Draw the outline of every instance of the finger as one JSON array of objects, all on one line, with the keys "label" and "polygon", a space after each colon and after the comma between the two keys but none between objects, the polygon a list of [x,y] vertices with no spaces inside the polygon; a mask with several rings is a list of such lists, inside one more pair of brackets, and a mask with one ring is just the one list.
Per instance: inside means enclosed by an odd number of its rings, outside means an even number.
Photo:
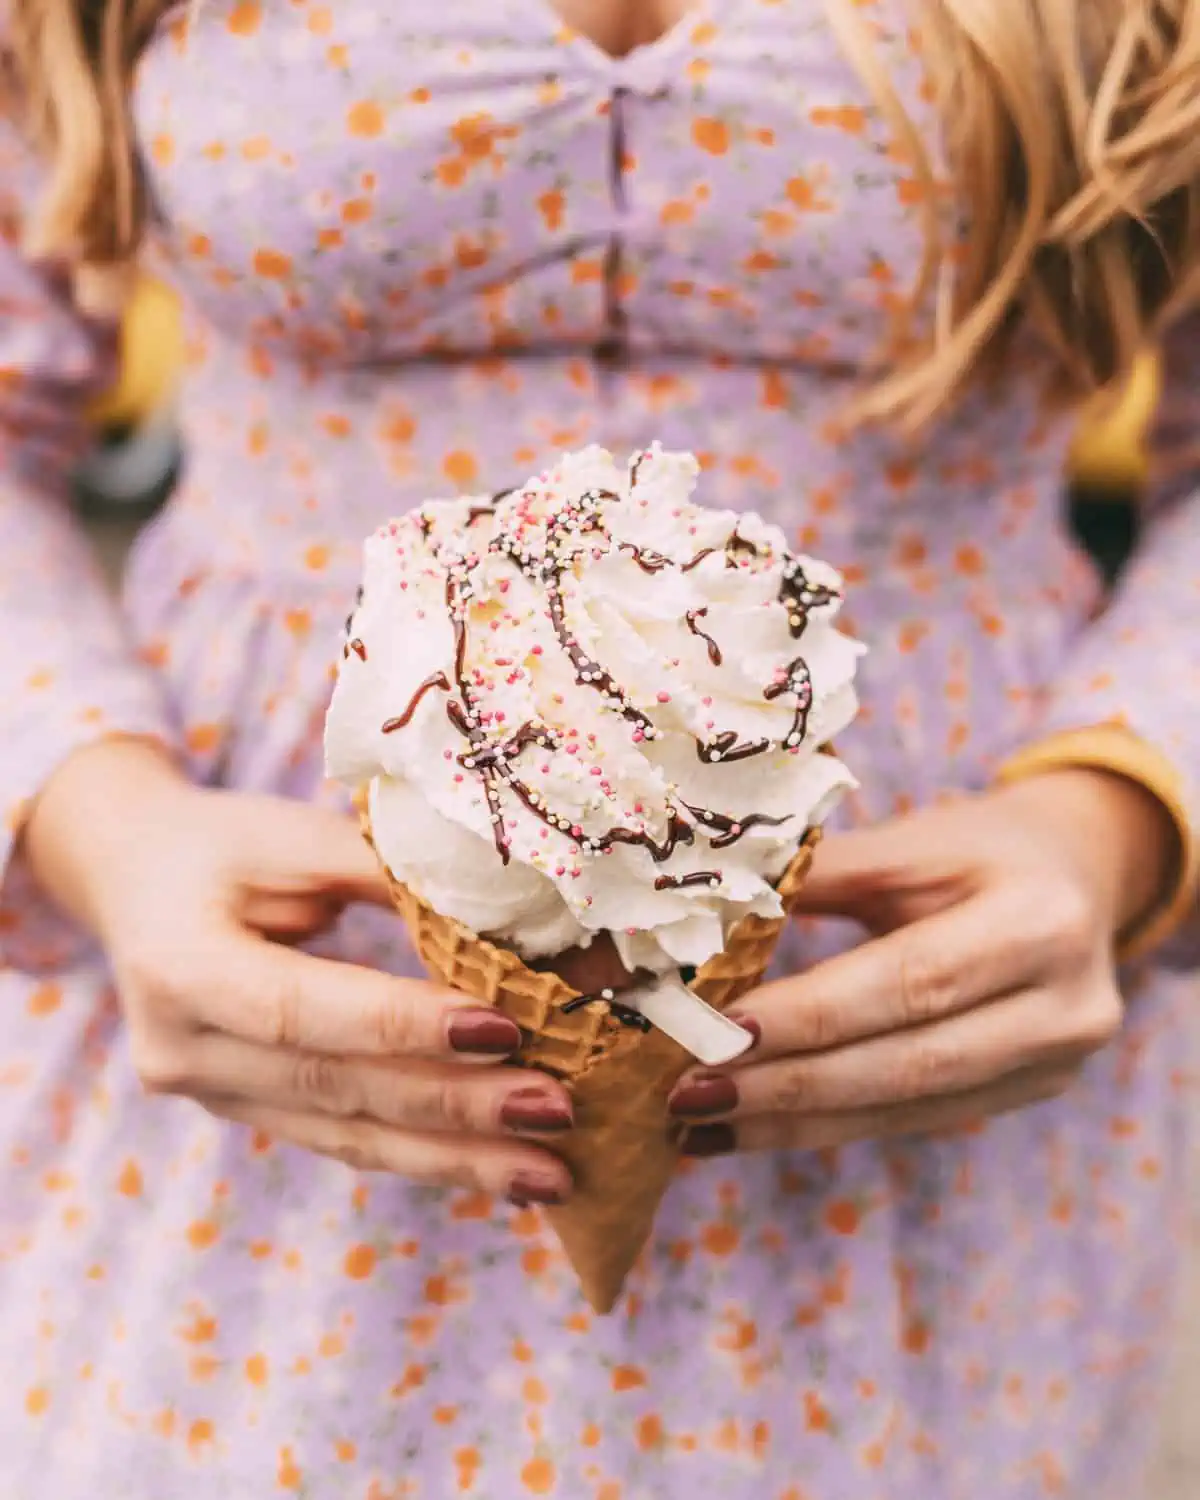
[{"label": "finger", "polygon": [[248,879],[266,872],[283,880],[294,879],[306,893],[316,878],[323,889],[346,902],[363,901],[391,908],[393,904],[381,863],[366,841],[356,820],[327,808],[275,798],[263,798],[262,802],[270,811],[269,834],[245,852]]},{"label": "finger", "polygon": [[[207,1029],[223,1030],[246,1041],[319,1053],[389,1055],[511,1055],[522,1039],[517,1025],[495,1009],[474,1004],[466,994],[427,982],[402,978],[289,949],[237,933],[206,954],[208,978],[191,968],[176,977],[183,1000]],[[203,993],[203,1006],[196,1005],[196,994]]]},{"label": "finger", "polygon": [[275,941],[298,941],[327,931],[345,909],[346,901],[322,892],[306,895],[280,894],[267,891],[248,891],[240,915],[241,921],[247,926],[270,937]]},{"label": "finger", "polygon": [[880,1036],[820,1054],[798,1054],[720,1076],[719,1082],[685,1078],[670,1097],[670,1110],[677,1117],[720,1114],[736,1117],[783,1112],[807,1115],[887,1107],[977,1089],[1023,1067],[1064,1064],[1083,1056],[1111,1037],[1120,1005],[1100,987],[1074,1003],[1063,992],[1027,990],[931,1026]]},{"label": "finger", "polygon": [[753,1021],[760,1040],[743,1062],[754,1066],[771,1057],[834,1048],[867,1038],[923,1025],[958,1014],[985,1000],[1038,979],[1054,966],[1057,929],[1029,910],[1031,903],[1015,885],[970,899],[843,953],[805,972],[762,987],[745,997],[729,1014],[740,1022]]},{"label": "finger", "polygon": [[214,1032],[187,1039],[173,1077],[158,1091],[253,1099],[278,1110],[306,1113],[317,1112],[343,1118],[358,1116],[406,1130],[492,1135],[507,1133],[554,1134],[569,1130],[573,1120],[570,1096],[561,1083],[541,1073],[506,1067],[473,1068],[424,1060],[389,1061],[278,1049],[249,1043]]},{"label": "finger", "polygon": [[817,845],[810,871],[790,907],[792,913],[858,917],[866,906],[892,894],[902,893],[918,883],[923,887],[942,881],[961,888],[964,876],[962,847],[957,843],[941,857],[929,840],[916,837],[911,819],[889,821],[875,826],[828,836]]},{"label": "finger", "polygon": [[279,1110],[249,1101],[202,1100],[211,1112],[263,1132],[272,1137],[333,1158],[359,1171],[385,1171],[428,1185],[469,1187],[525,1205],[530,1203],[553,1204],[565,1202],[572,1190],[571,1176],[562,1162],[547,1152],[523,1143],[399,1131],[362,1119],[338,1119],[328,1115]]},{"label": "finger", "polygon": [[1058,1097],[1070,1087],[1078,1073],[1074,1068],[1023,1069],[982,1088],[955,1095],[876,1110],[864,1110],[830,1114],[797,1115],[780,1113],[754,1116],[741,1121],[695,1126],[684,1136],[683,1154],[695,1157],[722,1155],[732,1151],[785,1150],[821,1150],[865,1140],[920,1134],[939,1134],[970,1130],[988,1118]]}]

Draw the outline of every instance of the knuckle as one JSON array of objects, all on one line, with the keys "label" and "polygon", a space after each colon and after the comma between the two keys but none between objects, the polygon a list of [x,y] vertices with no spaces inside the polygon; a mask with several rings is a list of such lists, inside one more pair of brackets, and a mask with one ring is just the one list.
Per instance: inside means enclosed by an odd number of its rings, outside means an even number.
[{"label": "knuckle", "polygon": [[836,1008],[829,1000],[817,996],[804,1001],[800,1019],[804,1046],[815,1051],[822,1051],[836,1045],[840,1039],[840,1020]]},{"label": "knuckle", "polygon": [[813,1094],[808,1070],[801,1064],[785,1064],[773,1073],[759,1108],[765,1113],[793,1116],[805,1116],[812,1110]]},{"label": "knuckle", "polygon": [[485,1188],[481,1173],[469,1160],[454,1160],[442,1164],[431,1176],[429,1180],[441,1186],[463,1188],[474,1191]]},{"label": "knuckle", "polygon": [[184,1049],[162,1038],[135,1032],[131,1037],[131,1057],[134,1070],[144,1092],[149,1095],[168,1095],[183,1092],[186,1088],[189,1076]]},{"label": "knuckle", "polygon": [[446,1080],[437,1087],[435,1106],[438,1126],[454,1133],[467,1133],[477,1126],[477,1111],[472,1091],[461,1082]]},{"label": "knuckle", "polygon": [[264,997],[266,1039],[269,1045],[282,1048],[295,1048],[303,1045],[303,999],[296,986],[287,982],[279,984]]},{"label": "knuckle", "polygon": [[923,1025],[958,1008],[960,986],[956,975],[940,965],[917,945],[911,944],[901,953],[899,964],[899,1003],[903,1024],[910,1026]]},{"label": "knuckle", "polygon": [[1030,906],[1026,919],[1041,940],[1060,958],[1078,958],[1089,951],[1095,939],[1095,918],[1087,898],[1077,885],[1067,879],[1042,882],[1034,900],[1031,892]]},{"label": "knuckle", "polygon": [[369,1014],[369,1023],[373,1040],[382,1053],[407,1053],[417,1049],[417,1028],[414,1010],[400,998],[389,996],[383,1003],[373,1006]]},{"label": "knuckle", "polygon": [[1109,1044],[1119,1032],[1123,1016],[1123,1009],[1120,997],[1113,986],[1099,987],[1090,995],[1088,1001],[1079,1009],[1076,1025],[1076,1039],[1087,1052],[1098,1051]]},{"label": "knuckle", "polygon": [[189,1009],[189,1000],[193,987],[187,968],[175,957],[163,954],[153,947],[142,947],[122,954],[116,967],[118,980],[123,997],[140,1008],[162,1013],[182,1013]]},{"label": "knuckle", "polygon": [[353,1130],[321,1147],[319,1153],[335,1160],[356,1171],[375,1171],[387,1167],[367,1136]]},{"label": "knuckle", "polygon": [[915,1099],[952,1092],[959,1078],[961,1061],[958,1051],[942,1041],[927,1041],[915,1050],[900,1079],[900,1091],[903,1096]]},{"label": "knuckle", "polygon": [[359,1108],[349,1073],[336,1058],[317,1053],[299,1053],[294,1062],[294,1087],[301,1097],[311,1100],[327,1112],[342,1115],[356,1114]]}]

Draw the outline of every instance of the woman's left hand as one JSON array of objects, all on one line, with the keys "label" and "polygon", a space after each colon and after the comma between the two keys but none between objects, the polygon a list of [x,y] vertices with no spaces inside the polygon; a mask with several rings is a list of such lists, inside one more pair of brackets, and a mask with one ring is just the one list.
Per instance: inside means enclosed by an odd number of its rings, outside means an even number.
[{"label": "woman's left hand", "polygon": [[804,973],[764,986],[736,1006],[737,1018],[760,1033],[758,1044],[726,1072],[689,1072],[671,1095],[671,1113],[691,1124],[685,1152],[706,1157],[736,1149],[822,1148],[871,1137],[950,1131],[1063,1092],[1089,1055],[1113,1039],[1123,1017],[1114,964],[1114,938],[1151,909],[1165,888],[1178,843],[1169,816],[1157,801],[1133,782],[1105,772],[1066,768],[862,831],[831,837],[821,845],[797,912],[852,917],[874,934],[871,940]]}]

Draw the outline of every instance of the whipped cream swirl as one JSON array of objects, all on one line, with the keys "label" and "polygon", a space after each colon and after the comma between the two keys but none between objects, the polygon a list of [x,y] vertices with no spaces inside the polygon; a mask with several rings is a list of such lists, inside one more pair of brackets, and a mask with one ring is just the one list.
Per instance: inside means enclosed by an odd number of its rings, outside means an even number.
[{"label": "whipped cream swirl", "polygon": [[705,962],[745,913],[779,914],[774,885],[807,829],[820,822],[854,778],[826,747],[857,711],[853,675],[862,646],[835,630],[842,579],[825,564],[789,553],[783,534],[754,515],[708,510],[692,501],[699,466],[690,455],[663,452],[656,444],[622,468],[601,448],[565,456],[555,468],[500,496],[433,502],[383,527],[366,543],[364,578],[325,730],[328,773],[353,785],[368,783],[373,838],[390,871],[436,909],[533,960],[611,932],[626,967],[661,971]]}]

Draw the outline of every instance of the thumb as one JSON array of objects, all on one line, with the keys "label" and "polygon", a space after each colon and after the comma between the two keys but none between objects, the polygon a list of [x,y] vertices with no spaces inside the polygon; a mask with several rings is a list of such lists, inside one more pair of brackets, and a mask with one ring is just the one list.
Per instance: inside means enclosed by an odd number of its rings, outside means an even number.
[{"label": "thumb", "polygon": [[362,901],[391,908],[393,904],[383,866],[361,831],[357,819],[328,808],[276,798],[268,798],[271,811],[261,844],[252,852],[262,868],[290,882],[301,881],[309,891],[315,888],[344,902]]}]

